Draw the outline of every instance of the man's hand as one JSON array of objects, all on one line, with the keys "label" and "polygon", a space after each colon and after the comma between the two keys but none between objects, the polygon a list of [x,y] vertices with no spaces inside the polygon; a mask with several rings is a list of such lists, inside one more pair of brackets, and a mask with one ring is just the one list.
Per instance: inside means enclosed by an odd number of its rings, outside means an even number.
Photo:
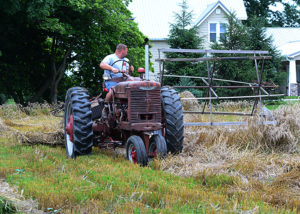
[{"label": "man's hand", "polygon": [[119,70],[113,67],[112,67],[111,71],[113,71],[115,73],[119,73]]},{"label": "man's hand", "polygon": [[131,65],[131,70],[130,68],[131,72],[134,72],[134,66]]},{"label": "man's hand", "polygon": [[104,70],[110,70],[114,72],[114,73],[118,73],[119,71],[119,70],[109,65],[104,62],[101,62],[100,64],[100,68]]},{"label": "man's hand", "polygon": [[126,71],[127,74],[130,74],[129,71],[130,73],[131,71],[131,76],[134,70],[134,67],[133,66],[129,66],[131,67],[127,70]]}]

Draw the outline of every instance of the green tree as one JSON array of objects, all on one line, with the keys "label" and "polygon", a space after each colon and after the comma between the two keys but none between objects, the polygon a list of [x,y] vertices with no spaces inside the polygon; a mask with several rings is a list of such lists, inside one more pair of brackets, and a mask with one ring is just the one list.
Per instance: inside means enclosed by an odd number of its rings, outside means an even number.
[{"label": "green tree", "polygon": [[[99,63],[104,56],[114,51],[115,47],[118,43],[126,43],[130,48],[130,53],[136,54],[131,57],[131,62],[137,67],[141,65],[144,53],[142,44],[144,37],[137,27],[136,23],[127,20],[133,15],[127,8],[129,1],[115,0],[104,1],[100,0],[91,1],[85,0],[81,1],[73,0],[32,0],[28,1],[10,0],[2,4],[0,10],[0,28],[2,33],[0,37],[1,47],[0,66],[1,72],[0,89],[5,94],[13,97],[16,102],[24,104],[29,101],[36,101],[40,99],[45,99],[52,102],[57,102],[57,95],[62,96],[65,92],[66,84],[59,84],[63,81],[71,80],[80,85],[88,88],[93,94],[101,91],[102,73],[99,67]],[[66,75],[66,69],[71,74],[71,78]],[[60,86],[64,86],[61,91]]]},{"label": "green tree", "polygon": [[248,19],[244,22],[249,23],[249,17],[250,19],[253,17],[258,17],[263,18],[266,22],[267,25],[270,26],[272,25],[271,17],[275,17],[273,16],[278,12],[270,10],[270,6],[275,6],[277,2],[278,3],[280,3],[283,1],[281,0],[244,0],[244,4],[246,8],[246,13],[247,11]]},{"label": "green tree", "polygon": [[[285,27],[300,27],[300,4],[299,0],[284,1],[282,0],[244,0],[245,7],[247,12],[248,18],[245,22],[247,25],[251,23],[251,18],[256,17],[263,19],[266,27],[272,26]],[[282,4],[284,9],[283,11],[276,10],[272,10],[270,6],[274,6]]]},{"label": "green tree", "polygon": [[249,44],[249,49],[254,50],[265,50],[269,51],[269,55],[272,56],[272,60],[265,60],[264,65],[264,72],[263,81],[268,81],[273,82],[279,85],[285,85],[286,83],[286,72],[281,71],[281,64],[282,58],[279,51],[276,48],[273,44],[273,40],[272,37],[268,37],[266,34],[264,19],[257,17],[252,17],[249,21],[250,24],[247,28],[250,37]]},{"label": "green tree", "polygon": [[[228,23],[226,32],[223,37],[221,37],[219,43],[214,43],[211,48],[218,50],[245,50],[249,49],[248,44],[250,37],[245,26],[238,20],[236,18],[234,14],[232,14],[226,18],[228,18]],[[214,70],[215,70],[214,77],[217,78],[238,81],[250,82],[255,79],[256,75],[253,69],[253,63],[247,60],[225,60],[225,61],[216,62]],[[247,89],[216,89],[217,94],[220,96],[234,96],[242,94],[244,95],[252,92]],[[215,56],[229,57],[234,56],[246,56],[241,54],[215,54]],[[231,85],[227,82],[221,82],[214,83],[212,84],[225,85]]]},{"label": "green tree", "polygon": [[300,1],[298,0],[294,0],[290,2],[283,2],[284,9],[282,12],[278,11],[274,12],[273,16],[271,17],[272,23],[273,26],[292,27],[299,27],[300,25]]},{"label": "green tree", "polygon": [[[175,14],[175,23],[170,25],[170,29],[168,41],[170,48],[179,49],[199,49],[203,48],[202,43],[202,38],[199,37],[198,32],[198,26],[191,26],[192,22],[192,12],[188,10],[188,6],[186,0],[183,0],[179,6],[181,7],[181,11]],[[166,62],[165,66],[166,70],[166,74],[180,75],[197,76],[203,74],[203,71],[207,75],[204,63],[179,62]],[[165,78],[164,83],[172,85],[176,84],[183,85],[195,85],[196,82],[198,83],[200,82],[190,80],[183,78],[184,79],[174,78]],[[166,58],[195,58],[203,55],[198,54],[184,53],[166,53]],[[192,90],[193,93],[197,95],[201,95],[201,91],[196,90]]]},{"label": "green tree", "polygon": [[[266,36],[265,31],[263,18],[253,17],[249,19],[249,27],[247,27],[237,20],[234,15],[228,16],[229,23],[225,35],[221,39],[219,44],[215,43],[212,47],[214,49],[237,50],[267,50],[272,57],[272,60],[266,60],[264,63],[263,81],[273,82],[277,84],[282,84],[285,78],[284,72],[281,71],[281,61],[280,54],[272,44],[272,38]],[[255,82],[257,78],[254,61],[250,60],[235,60],[237,61],[229,60],[216,63],[216,77],[226,79],[247,82]],[[237,89],[233,90],[225,89],[221,89],[217,92],[222,96],[235,95],[245,95],[254,93],[249,89]],[[243,54],[219,54],[219,56],[246,56]],[[259,68],[260,68],[262,62],[260,59]],[[228,85],[228,83],[221,83],[224,85]]]},{"label": "green tree", "polygon": [[[36,82],[41,80],[43,76],[40,71],[45,68],[45,64],[46,60],[45,57],[47,53],[41,45],[46,37],[39,32],[36,28],[31,28],[29,13],[27,10],[31,7],[25,8],[23,2],[11,0],[2,2],[0,9],[0,40],[1,44],[0,69],[1,74],[0,77],[0,89],[2,93],[14,98],[15,102],[25,104],[25,98],[33,95],[32,91],[35,89],[35,85],[30,83]],[[27,2],[28,5],[31,5]]]}]

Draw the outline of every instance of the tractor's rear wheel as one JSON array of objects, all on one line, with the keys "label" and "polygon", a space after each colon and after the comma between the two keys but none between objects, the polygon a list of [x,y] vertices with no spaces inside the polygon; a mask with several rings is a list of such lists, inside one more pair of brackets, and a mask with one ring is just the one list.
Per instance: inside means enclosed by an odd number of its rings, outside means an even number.
[{"label": "tractor's rear wheel", "polygon": [[129,137],[127,141],[126,150],[127,158],[133,163],[138,164],[142,166],[146,166],[148,162],[148,158],[143,140],[138,136],[134,135],[130,137]]},{"label": "tractor's rear wheel", "polygon": [[163,122],[164,128],[163,133],[165,136],[168,151],[169,151],[174,154],[181,152],[183,148],[184,130],[183,113],[182,109],[182,105],[180,101],[180,98],[177,93],[176,90],[168,87],[162,87],[161,92],[161,97],[163,116],[164,121]]},{"label": "tractor's rear wheel", "polygon": [[152,157],[162,157],[162,158],[166,157],[167,153],[167,147],[166,142],[163,136],[159,134],[155,134],[150,138],[149,151],[149,155]]},{"label": "tractor's rear wheel", "polygon": [[92,136],[93,137],[92,125],[91,108],[88,94],[86,89],[79,87],[73,87],[68,90],[66,95],[65,104],[64,122],[65,138],[65,143],[66,153],[70,158],[74,158],[79,155],[91,154],[93,142]]}]

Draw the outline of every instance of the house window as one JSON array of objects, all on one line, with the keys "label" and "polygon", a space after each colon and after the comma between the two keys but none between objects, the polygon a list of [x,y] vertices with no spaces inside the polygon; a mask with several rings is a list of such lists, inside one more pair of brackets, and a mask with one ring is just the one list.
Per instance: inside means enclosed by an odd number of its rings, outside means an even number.
[{"label": "house window", "polygon": [[217,23],[210,23],[210,42],[216,42],[217,34]]},{"label": "house window", "polygon": [[225,23],[221,23],[220,26],[220,38],[223,38],[226,31],[226,24]]},{"label": "house window", "polygon": [[224,37],[224,35],[226,32],[226,24],[224,23],[209,23],[209,41],[212,42],[216,42],[220,40],[220,38]]}]

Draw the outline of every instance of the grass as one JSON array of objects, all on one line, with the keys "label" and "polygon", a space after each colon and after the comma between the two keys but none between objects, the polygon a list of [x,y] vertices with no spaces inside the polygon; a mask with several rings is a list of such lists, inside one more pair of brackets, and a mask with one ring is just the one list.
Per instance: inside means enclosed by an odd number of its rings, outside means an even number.
[{"label": "grass", "polygon": [[13,99],[9,99],[4,103],[7,104],[11,105],[15,104],[15,103]]},{"label": "grass", "polygon": [[264,101],[265,105],[269,110],[274,110],[279,108],[277,107],[289,105],[291,106],[295,104],[299,103],[299,101],[265,101],[265,103]]},{"label": "grass", "polygon": [[[149,168],[141,168],[135,165],[131,164],[123,158],[116,157],[108,151],[103,151],[95,150],[93,155],[80,157],[75,160],[67,159],[66,158],[64,149],[60,147],[54,148],[43,146],[25,146],[16,144],[12,146],[6,143],[1,139],[3,146],[0,151],[0,174],[6,177],[7,181],[12,184],[17,185],[19,189],[24,191],[24,195],[37,199],[42,208],[48,208],[63,209],[66,213],[73,207],[77,207],[81,209],[89,209],[92,207],[101,207],[104,211],[113,212],[117,212],[126,211],[131,212],[137,209],[140,211],[163,211],[174,212],[179,208],[185,212],[196,210],[199,204],[207,206],[206,209],[215,210],[208,204],[215,203],[216,199],[221,198],[220,204],[221,208],[225,209],[230,207],[230,201],[226,201],[226,196],[219,192],[211,191],[208,196],[205,186],[192,179],[186,179]],[[241,209],[251,209],[251,207],[245,200],[245,205]]]},{"label": "grass", "polygon": [[[203,212],[208,211],[212,212],[230,210],[234,211],[243,210],[253,210],[258,204],[253,197],[245,199],[236,195],[230,195],[224,190],[234,184],[236,178],[219,175],[214,176],[204,175],[194,178],[183,178],[147,167],[143,168],[130,163],[122,157],[118,157],[110,151],[102,151],[95,149],[92,155],[80,157],[75,160],[67,159],[63,148],[59,147],[54,148],[42,145],[32,146],[25,146],[3,137],[0,140],[2,146],[0,150],[0,175],[5,178],[9,183],[18,186],[25,196],[37,199],[41,209],[53,208],[57,210],[61,209],[65,213],[71,212],[72,209],[90,210],[99,208],[103,211],[112,212],[163,212],[167,213],[180,212]],[[265,203],[262,209],[270,212],[276,208]],[[236,200],[240,200],[241,204],[235,205]]]},{"label": "grass", "polygon": [[15,207],[11,201],[5,198],[0,196],[0,214],[6,214],[15,213],[17,212]]},{"label": "grass", "polygon": [[283,99],[299,99],[300,97],[300,96],[284,96]]},{"label": "grass", "polygon": [[[17,108],[13,110],[6,108],[0,108],[0,176],[5,178],[7,182],[18,187],[25,197],[37,200],[40,209],[52,213],[97,213],[101,212],[118,213],[237,213],[241,212],[260,213],[297,213],[300,209],[300,198],[297,190],[300,176],[299,154],[296,150],[290,154],[290,150],[275,150],[283,147],[273,142],[271,136],[276,136],[272,133],[268,136],[270,130],[263,127],[252,127],[248,130],[241,130],[235,131],[223,129],[185,129],[184,153],[174,156],[170,156],[164,160],[154,160],[149,167],[142,168],[132,164],[122,156],[117,154],[110,150],[101,150],[93,147],[93,155],[79,157],[75,160],[68,159],[62,146],[50,146],[40,144],[41,139],[31,138],[30,133],[40,133],[43,137],[45,132],[50,133],[61,128],[60,122],[61,118],[56,118],[49,115],[50,110],[38,107],[30,109],[25,113]],[[291,119],[298,113],[286,109],[279,118],[280,124],[286,121],[287,130],[283,130],[285,136],[293,135],[297,130],[297,123]],[[281,138],[281,135],[276,135],[282,144],[290,143],[295,138]],[[9,128],[1,127],[1,118],[3,124]],[[57,141],[64,141],[60,136]],[[220,107],[226,109],[227,104]],[[266,139],[270,139],[269,145]]]},{"label": "grass", "polygon": [[[293,105],[299,103],[299,101],[297,100],[284,100],[280,99],[282,100],[278,100],[270,101],[268,100],[264,101],[265,106],[270,110],[274,110],[281,106],[289,105]],[[299,99],[299,97],[297,96],[288,96],[286,97],[282,98],[284,99]]]}]

